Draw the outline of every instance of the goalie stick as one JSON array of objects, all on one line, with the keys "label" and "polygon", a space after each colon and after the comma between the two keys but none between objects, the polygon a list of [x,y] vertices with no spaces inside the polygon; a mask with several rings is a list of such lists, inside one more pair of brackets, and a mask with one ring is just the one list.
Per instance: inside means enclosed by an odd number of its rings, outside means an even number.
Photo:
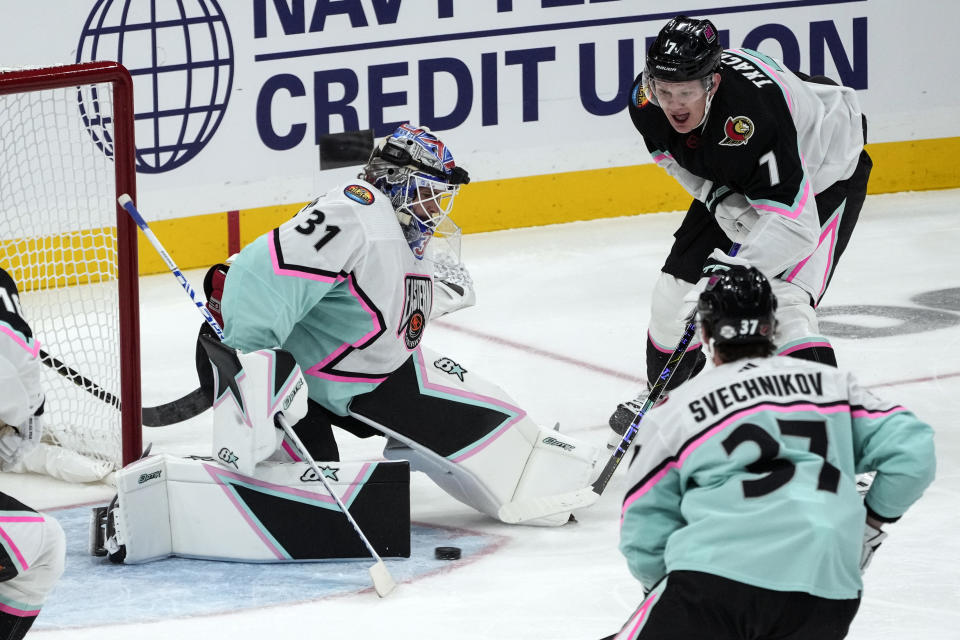
[{"label": "goalie stick", "polygon": [[[212,399],[199,387],[179,398],[164,404],[151,407],[142,407],[142,425],[146,427],[158,427],[172,425],[193,418],[212,406]],[[121,405],[117,397],[54,356],[42,349],[38,353],[43,364],[95,397],[119,410]]]},{"label": "goalie stick", "polygon": [[[621,440],[596,479],[591,485],[570,492],[537,498],[529,498],[504,504],[498,511],[498,517],[504,522],[515,523],[571,511],[592,505],[598,500],[629,449],[638,431],[639,424],[648,410],[657,403],[683,358],[697,330],[695,309],[677,345],[650,391],[646,400],[624,433]],[[728,255],[733,256],[739,251],[740,243],[734,243]]]},{"label": "goalie stick", "polygon": [[[394,590],[396,583],[386,566],[339,497],[332,489],[316,463],[281,412],[276,417],[276,424],[297,447],[303,458],[321,481],[324,487],[334,500],[376,562],[368,571],[378,597],[384,597]],[[117,200],[131,216],[163,259],[184,290],[191,298],[217,336],[222,340],[224,335],[220,326],[203,303],[197,301],[192,288],[149,227],[147,223],[136,208],[128,194],[123,194]]]}]

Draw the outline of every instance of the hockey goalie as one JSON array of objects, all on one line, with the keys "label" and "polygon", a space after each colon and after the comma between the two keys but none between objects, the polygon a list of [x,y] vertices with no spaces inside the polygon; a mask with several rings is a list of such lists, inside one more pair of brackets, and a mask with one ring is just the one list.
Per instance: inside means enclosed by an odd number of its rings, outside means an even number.
[{"label": "hockey goalie", "polygon": [[[343,521],[303,461],[304,455],[276,425],[282,415],[362,526],[372,528],[371,542],[386,555],[409,554],[409,470],[421,471],[455,499],[496,519],[505,505],[563,494],[588,486],[597,467],[598,449],[556,430],[540,427],[500,388],[457,359],[430,351],[420,343],[429,320],[475,303],[474,285],[459,259],[458,228],[448,217],[456,194],[470,180],[443,142],[426,130],[405,124],[374,147],[359,176],[310,202],[290,220],[251,243],[226,264],[212,266],[203,282],[210,312],[223,329],[223,344],[203,325],[196,359],[202,385],[214,400],[214,441],[209,459],[146,458],[117,473],[117,503],[102,511],[94,529],[96,548],[128,563],[171,555],[261,561],[365,555],[350,536],[317,536]],[[340,462],[334,427],[361,437],[385,436],[384,461]],[[569,522],[570,511],[525,520],[523,524],[555,527]],[[310,527],[303,526],[303,513],[312,510]]]}]

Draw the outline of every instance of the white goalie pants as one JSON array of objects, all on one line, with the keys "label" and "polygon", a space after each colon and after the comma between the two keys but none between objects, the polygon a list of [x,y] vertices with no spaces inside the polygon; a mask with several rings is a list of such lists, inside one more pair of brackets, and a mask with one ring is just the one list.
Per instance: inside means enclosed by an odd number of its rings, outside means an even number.
[{"label": "white goalie pants", "polygon": [[[501,388],[473,372],[472,367],[453,358],[421,348],[372,392],[355,397],[350,404],[350,415],[390,437],[384,457],[409,460],[412,470],[424,472],[452,497],[492,517],[499,518],[498,512],[506,503],[561,494],[587,487],[594,476],[599,454],[597,448],[555,430],[540,427]],[[565,524],[571,514],[564,513],[527,521],[523,524],[554,526]]]}]

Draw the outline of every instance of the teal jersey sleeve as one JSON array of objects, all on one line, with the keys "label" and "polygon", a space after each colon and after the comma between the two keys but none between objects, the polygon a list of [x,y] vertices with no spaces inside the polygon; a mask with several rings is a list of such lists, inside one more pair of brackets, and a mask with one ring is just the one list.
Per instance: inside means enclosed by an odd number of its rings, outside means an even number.
[{"label": "teal jersey sleeve", "polygon": [[902,406],[886,403],[860,386],[854,376],[849,375],[851,414],[853,418],[853,443],[858,473],[878,471],[865,500],[873,516],[889,522],[897,520],[915,502],[934,479],[936,466],[933,429]]},{"label": "teal jersey sleeve", "polygon": [[284,345],[294,328],[333,287],[334,282],[281,276],[271,266],[271,244],[276,232],[271,232],[258,238],[241,252],[231,266],[222,301],[225,339],[228,344],[245,352]]},{"label": "teal jersey sleeve", "polygon": [[[680,474],[675,469],[664,469],[653,490],[643,498],[643,508],[624,509],[621,525],[622,530],[630,535],[622,535],[619,547],[626,559],[630,572],[643,586],[648,593],[656,583],[666,575],[665,552],[667,543],[671,535],[685,524],[681,510]],[[644,455],[667,450],[649,422],[642,427],[650,434],[651,441],[640,450]]]}]

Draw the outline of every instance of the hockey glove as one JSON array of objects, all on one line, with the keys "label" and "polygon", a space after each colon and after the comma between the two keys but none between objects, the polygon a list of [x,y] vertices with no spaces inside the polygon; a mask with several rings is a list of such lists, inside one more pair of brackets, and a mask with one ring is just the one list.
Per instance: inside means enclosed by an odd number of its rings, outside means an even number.
[{"label": "hockey glove", "polygon": [[210,267],[204,278],[203,286],[207,301],[206,306],[220,327],[224,327],[221,308],[221,301],[229,265],[220,263]]},{"label": "hockey glove", "polygon": [[862,575],[869,565],[875,552],[880,546],[887,536],[887,534],[869,524],[865,524],[863,540],[863,544],[860,562],[860,571]]},{"label": "hockey glove", "polygon": [[43,429],[41,415],[33,415],[20,425],[16,427],[0,423],[0,446],[0,471],[9,470],[22,460],[24,456],[36,447],[40,442]]},{"label": "hockey glove", "polygon": [[711,278],[735,265],[748,266],[746,261],[736,257],[728,255],[719,249],[714,249],[704,265],[701,278],[684,297],[679,310],[677,321],[685,326],[693,321],[700,295],[706,288]]}]

